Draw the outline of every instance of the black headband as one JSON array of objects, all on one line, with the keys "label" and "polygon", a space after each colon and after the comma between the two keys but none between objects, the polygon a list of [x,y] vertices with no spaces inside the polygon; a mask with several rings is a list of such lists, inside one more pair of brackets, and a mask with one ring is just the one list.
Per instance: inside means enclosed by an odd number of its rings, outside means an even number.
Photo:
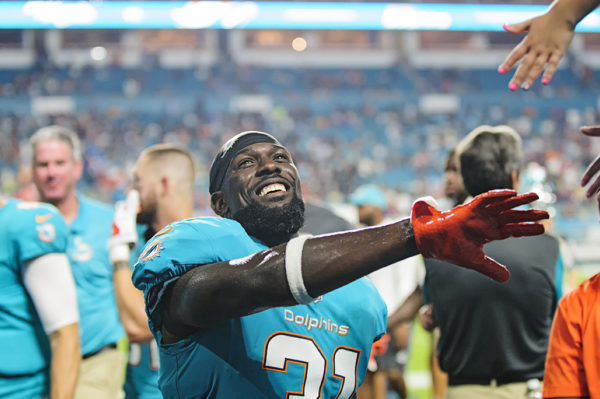
[{"label": "black headband", "polygon": [[280,144],[277,139],[267,133],[255,131],[241,132],[229,140],[223,145],[217,154],[211,166],[209,177],[209,190],[210,194],[220,190],[225,179],[226,174],[231,161],[241,150],[255,143],[269,143]]}]

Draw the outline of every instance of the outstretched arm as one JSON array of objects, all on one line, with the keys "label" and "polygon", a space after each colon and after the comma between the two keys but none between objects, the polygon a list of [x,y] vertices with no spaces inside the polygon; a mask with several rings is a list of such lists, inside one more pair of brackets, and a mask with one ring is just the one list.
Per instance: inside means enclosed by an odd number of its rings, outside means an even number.
[{"label": "outstretched arm", "polygon": [[[290,290],[286,274],[286,244],[282,244],[243,259],[206,265],[191,270],[182,276],[165,295],[162,306],[163,337],[167,340],[170,333],[177,337],[184,337],[199,328],[207,328],[224,320],[249,314],[271,307],[297,305]],[[375,270],[418,253],[410,220],[404,219],[396,223],[336,234],[312,237],[305,242],[301,258],[303,282],[309,295],[315,297],[342,286]]]},{"label": "outstretched arm", "polygon": [[271,307],[297,304],[297,284],[288,277],[290,268],[299,267],[305,294],[314,298],[347,284],[373,271],[421,252],[425,257],[434,257],[477,270],[499,281],[505,281],[508,277],[507,269],[483,255],[483,244],[492,240],[516,236],[542,234],[543,226],[532,222],[548,217],[547,213],[533,210],[517,211],[511,209],[538,199],[535,194],[519,196],[512,190],[500,190],[478,196],[470,203],[447,212],[440,212],[421,202],[415,203],[412,220],[404,219],[391,224],[335,234],[314,237],[306,240],[298,258],[286,256],[292,242],[274,247],[243,259],[206,265],[190,270],[169,287],[161,303],[164,339],[174,341],[200,328],[206,328],[230,318],[242,316]]},{"label": "outstretched arm", "polygon": [[517,24],[503,26],[508,33],[518,34],[527,33],[523,39],[511,52],[498,68],[499,73],[503,74],[509,71],[521,59],[521,65],[517,69],[509,84],[510,91],[521,87],[527,91],[544,70],[541,83],[547,84],[551,81],[560,60],[565,53],[573,37],[575,27],[586,15],[590,13],[600,4],[600,0],[555,0],[547,12],[539,16]]}]

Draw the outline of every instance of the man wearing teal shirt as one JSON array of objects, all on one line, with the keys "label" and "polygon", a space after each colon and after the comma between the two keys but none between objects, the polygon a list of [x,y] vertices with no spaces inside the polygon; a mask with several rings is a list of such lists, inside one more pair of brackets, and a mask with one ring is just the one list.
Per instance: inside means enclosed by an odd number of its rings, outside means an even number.
[{"label": "man wearing teal shirt", "polygon": [[38,399],[49,396],[55,399],[73,398],[79,366],[80,356],[77,303],[73,279],[65,252],[67,241],[66,225],[57,210],[51,205],[0,199],[0,312],[0,397],[11,399]]},{"label": "man wearing teal shirt", "polygon": [[81,370],[75,398],[90,399],[116,398],[121,390],[123,376],[124,356],[117,349],[116,344],[124,335],[117,310],[112,283],[112,269],[108,257],[107,241],[111,233],[112,209],[76,193],[76,184],[83,172],[81,145],[76,133],[61,126],[50,126],[38,130],[30,139],[33,155],[33,177],[42,201],[50,203],[56,206],[66,221],[69,233],[67,250],[76,285],[80,317],[82,356]]},{"label": "man wearing teal shirt", "polygon": [[125,399],[159,399],[163,397],[158,388],[158,372],[159,364],[157,344],[149,330],[142,293],[133,286],[131,279],[131,270],[148,239],[167,225],[178,220],[187,219],[193,217],[193,191],[195,176],[195,162],[192,155],[185,149],[169,144],[159,144],[147,148],[140,154],[134,172],[132,188],[125,201],[119,201],[115,207],[113,235],[109,242],[110,258],[114,268],[113,277],[117,302],[122,320],[130,342],[130,349],[125,388]]}]

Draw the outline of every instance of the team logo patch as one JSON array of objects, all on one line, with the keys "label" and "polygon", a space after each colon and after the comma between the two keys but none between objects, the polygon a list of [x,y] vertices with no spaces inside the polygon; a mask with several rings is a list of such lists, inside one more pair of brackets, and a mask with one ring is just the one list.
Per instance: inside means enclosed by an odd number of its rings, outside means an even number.
[{"label": "team logo patch", "polygon": [[71,257],[75,260],[79,262],[86,262],[92,259],[94,252],[92,246],[84,241],[79,235],[74,238],[74,248],[70,252]]},{"label": "team logo patch", "polygon": [[48,243],[53,241],[56,237],[56,230],[53,224],[49,223],[45,223],[37,226],[36,225],[36,229],[38,233],[38,237],[41,241],[46,242]]},{"label": "team logo patch", "polygon": [[50,219],[51,219],[53,215],[50,212],[49,214],[41,215],[35,215],[35,221],[36,223],[41,224],[46,222]]},{"label": "team logo patch", "polygon": [[145,248],[145,249],[140,256],[141,261],[145,262],[150,260],[158,256],[163,247],[161,241],[155,241]]}]

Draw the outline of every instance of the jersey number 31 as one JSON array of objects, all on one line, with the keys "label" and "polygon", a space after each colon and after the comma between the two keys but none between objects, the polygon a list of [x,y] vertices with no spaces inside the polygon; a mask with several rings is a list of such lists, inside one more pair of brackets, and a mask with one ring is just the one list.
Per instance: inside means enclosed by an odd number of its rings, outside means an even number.
[{"label": "jersey number 31", "polygon": [[[270,336],[265,343],[262,368],[269,370],[286,373],[288,363],[295,363],[305,366],[303,384],[300,392],[287,392],[286,399],[320,399],[327,374],[327,359],[313,338],[286,332],[279,332]],[[341,387],[335,399],[347,399],[352,398],[356,390],[357,380],[357,371],[361,350],[343,346],[339,346],[334,349],[332,356],[333,363],[332,376],[341,380]]]}]

